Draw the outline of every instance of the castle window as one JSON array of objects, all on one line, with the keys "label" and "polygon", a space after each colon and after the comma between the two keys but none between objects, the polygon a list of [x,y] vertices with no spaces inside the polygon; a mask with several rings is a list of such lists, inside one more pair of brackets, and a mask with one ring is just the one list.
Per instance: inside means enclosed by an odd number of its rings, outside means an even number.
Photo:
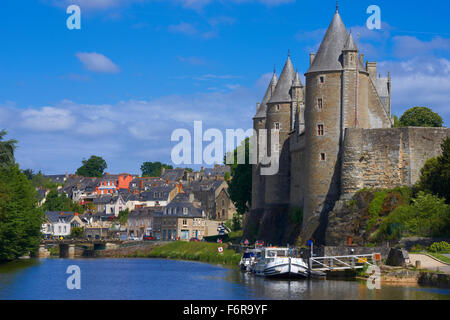
[{"label": "castle window", "polygon": [[326,156],[325,153],[321,153],[320,155],[320,159],[321,161],[325,161],[326,160]]},{"label": "castle window", "polygon": [[325,79],[324,76],[320,76],[319,80],[320,82],[320,84],[324,84]]},{"label": "castle window", "polygon": [[318,127],[318,136],[323,136],[324,134],[324,126],[321,124],[319,124]]},{"label": "castle window", "polygon": [[259,121],[259,124],[262,124],[263,122],[263,120],[261,118]]},{"label": "castle window", "polygon": [[280,109],[280,105],[277,105],[276,108],[277,111],[281,110]]},{"label": "castle window", "polygon": [[323,100],[324,99],[320,98],[318,100],[318,109],[322,109],[323,105]]},{"label": "castle window", "polygon": [[280,130],[280,123],[276,122],[275,124],[275,128],[276,130]]}]

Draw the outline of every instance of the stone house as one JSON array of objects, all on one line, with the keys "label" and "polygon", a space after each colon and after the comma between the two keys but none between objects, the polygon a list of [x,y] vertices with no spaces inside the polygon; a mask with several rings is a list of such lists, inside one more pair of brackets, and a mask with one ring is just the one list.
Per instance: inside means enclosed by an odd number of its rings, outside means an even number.
[{"label": "stone house", "polygon": [[129,237],[136,237],[141,238],[146,235],[147,236],[157,236],[155,235],[159,230],[154,228],[154,216],[164,209],[161,207],[145,207],[143,208],[139,208],[134,210],[129,213],[128,218],[127,224],[128,234]]},{"label": "stone house", "polygon": [[45,220],[41,228],[43,234],[47,236],[64,237],[70,236],[73,227],[84,227],[85,223],[80,218],[78,213],[68,212],[45,212]]},{"label": "stone house", "polygon": [[169,204],[175,197],[178,193],[179,189],[175,184],[169,184],[171,185],[153,186],[149,187],[148,190],[137,194],[132,194],[127,198],[126,207],[131,211],[137,208],[148,207],[152,207],[165,206]]}]

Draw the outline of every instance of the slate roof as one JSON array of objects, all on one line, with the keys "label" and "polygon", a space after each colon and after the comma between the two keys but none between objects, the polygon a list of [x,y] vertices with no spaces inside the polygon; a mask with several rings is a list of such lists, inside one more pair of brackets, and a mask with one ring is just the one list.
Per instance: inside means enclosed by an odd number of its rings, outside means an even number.
[{"label": "slate roof", "polygon": [[386,107],[389,100],[388,82],[388,78],[374,78],[376,79],[372,79],[379,96],[384,106]]},{"label": "slate roof", "polygon": [[169,197],[170,193],[174,188],[174,186],[162,186],[150,187],[149,191],[142,192],[138,194],[132,194],[128,197],[127,201],[167,201]]},{"label": "slate roof", "polygon": [[294,78],[296,73],[293,66],[292,62],[289,56],[288,57],[273,94],[268,103],[274,103],[289,102],[292,100],[291,95],[291,89]]},{"label": "slate roof", "polygon": [[75,215],[73,212],[62,212],[62,216],[60,211],[49,211],[44,213],[49,222],[53,223],[57,223],[60,219],[62,219],[67,223],[71,221]]},{"label": "slate roof", "polygon": [[178,168],[176,169],[166,169],[164,173],[160,177],[164,180],[174,181],[178,181],[183,179],[185,173],[185,169]]},{"label": "slate roof", "polygon": [[[189,196],[186,192],[182,194],[179,194],[165,207],[164,212],[166,216],[188,217],[195,218],[199,218],[203,217],[203,210],[189,201]],[[187,214],[183,214],[183,208],[187,208],[188,211]],[[173,210],[171,214],[169,214],[169,210]],[[173,211],[175,208],[175,212]]]},{"label": "slate roof", "polygon": [[267,89],[264,97],[254,118],[265,118],[266,116],[267,108],[267,104],[271,98],[272,96],[272,87],[276,87],[278,80],[276,73],[274,72],[271,80]]}]

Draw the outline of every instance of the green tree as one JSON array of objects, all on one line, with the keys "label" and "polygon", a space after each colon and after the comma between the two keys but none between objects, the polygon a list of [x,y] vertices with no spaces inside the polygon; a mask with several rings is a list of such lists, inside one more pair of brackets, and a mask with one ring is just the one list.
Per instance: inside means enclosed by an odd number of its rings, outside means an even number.
[{"label": "green tree", "polygon": [[0,130],[0,168],[6,168],[14,164],[15,160],[14,155],[14,151],[16,147],[17,142],[18,141],[13,139],[11,140],[2,141],[4,137],[8,133],[4,130]]},{"label": "green tree", "polygon": [[43,221],[43,211],[37,207],[37,197],[36,192],[31,183],[27,178],[20,170],[18,165],[12,165],[8,167],[0,169],[0,260],[1,262],[14,260],[23,255],[27,254],[36,250],[39,244],[41,232],[40,232]]},{"label": "green tree", "polygon": [[144,177],[160,177],[162,173],[162,169],[173,169],[173,166],[165,164],[163,164],[160,162],[144,162],[141,166],[141,170],[143,178]]},{"label": "green tree", "polygon": [[76,170],[76,175],[87,177],[102,177],[105,169],[107,168],[107,164],[105,160],[103,158],[96,156],[92,155],[88,160],[83,159],[82,162],[82,166]]},{"label": "green tree", "polygon": [[[246,138],[239,147],[235,149],[233,153],[234,157],[234,163],[230,165],[231,169],[231,173],[232,179],[228,182],[229,186],[229,190],[230,197],[232,201],[236,207],[238,214],[243,214],[248,211],[251,204],[252,182],[252,166],[249,162],[249,138]],[[245,152],[245,164],[237,164],[238,153]]]},{"label": "green tree", "polygon": [[71,237],[74,238],[82,238],[84,234],[84,231],[82,227],[72,227],[71,230]]},{"label": "green tree", "polygon": [[399,126],[405,127],[409,126],[422,127],[443,127],[443,121],[442,117],[438,114],[434,112],[429,108],[425,107],[415,107],[406,111],[401,117],[399,121]]},{"label": "green tree", "polygon": [[42,207],[44,211],[54,211],[73,212],[84,213],[84,208],[77,203],[75,203],[70,199],[63,193],[59,194],[57,190],[53,188],[48,194],[45,202]]},{"label": "green tree", "polygon": [[127,222],[129,213],[129,209],[127,207],[127,209],[120,211],[118,217],[119,221],[121,225],[125,225]]},{"label": "green tree", "polygon": [[447,203],[450,203],[450,138],[446,138],[443,142],[441,146],[442,151],[442,155],[435,158],[429,159],[421,170],[421,175],[419,181],[416,186],[418,190],[421,190],[426,192],[430,192],[446,199]]}]

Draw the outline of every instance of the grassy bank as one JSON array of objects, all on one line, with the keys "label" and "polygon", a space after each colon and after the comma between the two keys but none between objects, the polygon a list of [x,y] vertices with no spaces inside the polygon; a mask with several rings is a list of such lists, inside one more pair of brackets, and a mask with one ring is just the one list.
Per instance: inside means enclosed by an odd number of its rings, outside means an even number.
[{"label": "grassy bank", "polygon": [[[241,255],[232,250],[225,249],[226,245],[215,244],[217,243],[195,242],[186,242],[178,241],[156,247],[148,254],[142,255],[137,254],[132,256],[139,257],[162,258],[198,261],[211,263],[222,264],[236,267],[240,259]],[[224,247],[223,253],[218,252],[219,245]]]}]

